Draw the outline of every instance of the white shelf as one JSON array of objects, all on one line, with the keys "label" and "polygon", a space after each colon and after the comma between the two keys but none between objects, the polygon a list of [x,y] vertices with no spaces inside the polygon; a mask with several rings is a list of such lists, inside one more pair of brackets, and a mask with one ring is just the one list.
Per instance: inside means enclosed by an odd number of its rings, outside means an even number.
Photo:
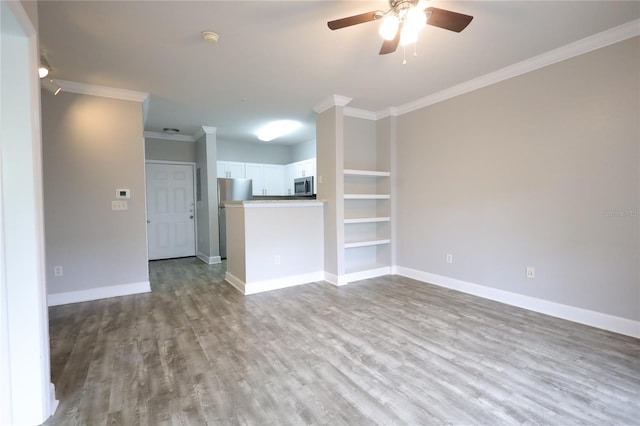
[{"label": "white shelf", "polygon": [[390,176],[390,172],[378,171],[360,170],[350,169],[346,169],[343,171],[344,175],[361,176],[382,177],[386,177]]},{"label": "white shelf", "polygon": [[378,240],[372,240],[356,242],[346,243],[344,245],[344,249],[363,247],[381,245],[388,244],[391,242],[390,239],[382,239]]},{"label": "white shelf", "polygon": [[390,199],[390,195],[388,194],[344,194],[344,199],[360,200],[373,199]]},{"label": "white shelf", "polygon": [[365,218],[348,218],[344,220],[345,225],[346,224],[368,223],[383,222],[388,222],[390,221],[390,217],[367,217]]}]

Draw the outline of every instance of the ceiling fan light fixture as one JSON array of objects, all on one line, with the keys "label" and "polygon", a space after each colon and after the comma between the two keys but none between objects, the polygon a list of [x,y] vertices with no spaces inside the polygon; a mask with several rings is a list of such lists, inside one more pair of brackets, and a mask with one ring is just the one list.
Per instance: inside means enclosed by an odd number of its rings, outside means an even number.
[{"label": "ceiling fan light fixture", "polygon": [[410,9],[407,14],[405,20],[405,27],[411,28],[411,31],[417,34],[421,30],[426,26],[426,22],[427,18],[423,10],[422,10],[417,7],[413,7],[415,8]]},{"label": "ceiling fan light fixture", "polygon": [[400,44],[403,46],[416,43],[417,41],[418,33],[408,26],[406,26],[401,29]]},{"label": "ceiling fan light fixture", "polygon": [[397,16],[393,15],[387,15],[383,20],[381,26],[380,24],[379,33],[382,38],[386,40],[392,40],[395,36],[398,30],[399,24],[399,20]]}]

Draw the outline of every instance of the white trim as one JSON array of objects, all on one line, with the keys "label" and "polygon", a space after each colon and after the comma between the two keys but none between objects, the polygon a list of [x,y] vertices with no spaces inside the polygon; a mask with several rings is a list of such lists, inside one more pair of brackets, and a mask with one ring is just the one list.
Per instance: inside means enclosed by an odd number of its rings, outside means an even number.
[{"label": "white trim", "polygon": [[59,400],[56,399],[55,389],[55,385],[52,383],[50,383],[49,390],[49,408],[51,415],[55,414],[56,411],[59,404]]},{"label": "white trim", "polygon": [[398,107],[389,107],[379,111],[376,113],[377,117],[377,119],[380,119],[392,116],[396,116],[400,115],[399,110],[398,112]]},{"label": "white trim", "polygon": [[226,281],[243,294],[245,294],[245,284],[243,281],[236,277],[228,271],[225,274],[225,281]]},{"label": "white trim", "polygon": [[177,141],[190,142],[194,142],[197,140],[193,136],[187,135],[183,135],[175,134],[173,135],[165,133],[160,132],[144,131],[143,134],[144,138],[148,138],[166,140]]},{"label": "white trim", "polygon": [[150,285],[150,281],[144,281],[125,284],[92,288],[85,290],[48,294],[48,306],[54,306],[102,299],[129,295],[147,293],[151,291]]},{"label": "white trim", "polygon": [[[186,165],[196,167],[196,163],[194,162],[178,161],[165,160],[161,160],[145,159],[145,164],[153,163],[158,164],[179,165]],[[195,183],[195,178],[194,181]]]},{"label": "white trim", "polygon": [[352,98],[347,97],[338,95],[332,95],[327,98],[321,101],[313,107],[314,111],[319,114],[335,106],[345,106],[351,102]]},{"label": "white trim", "polygon": [[220,264],[222,260],[220,256],[208,256],[202,252],[198,252],[196,256],[199,259],[203,262],[210,265],[213,264]]},{"label": "white trim", "polygon": [[374,112],[362,109],[359,109],[351,107],[345,107],[343,112],[345,116],[364,119],[369,120],[378,120],[378,115]]},{"label": "white trim", "polygon": [[283,208],[306,207],[323,207],[324,201],[291,200],[267,200],[263,201],[255,200],[246,200],[244,201],[226,201],[223,203],[225,207],[232,208]]},{"label": "white trim", "polygon": [[399,115],[408,113],[440,102],[517,76],[551,65],[600,48],[640,35],[640,18],[627,23],[577,41],[564,46],[544,53],[454,86],[433,94],[397,107],[392,114],[393,108],[389,109],[389,114],[381,111],[377,114],[379,119],[386,115]]},{"label": "white trim", "polygon": [[214,135],[218,132],[216,127],[208,126],[201,126],[201,127],[193,136],[194,140],[196,140],[196,141],[207,134],[211,134]]},{"label": "white trim", "polygon": [[585,309],[536,298],[443,276],[404,267],[397,266],[397,274],[420,281],[455,290],[540,313],[586,325],[622,334],[640,339],[640,322]]},{"label": "white trim", "polygon": [[[46,299],[44,232],[42,186],[42,135],[40,105],[40,81],[35,71],[39,62],[38,33],[21,3],[17,1],[2,1],[0,7],[3,23],[9,24],[0,31],[0,37],[11,34],[7,43],[2,42],[3,58],[10,57],[17,52],[14,63],[2,67],[2,80],[12,79],[13,89],[2,92],[2,109],[0,121],[0,168],[6,180],[0,183],[0,276],[0,359],[0,397],[0,424],[41,424],[56,410],[57,403],[51,382],[48,313]],[[11,100],[12,114],[6,114],[7,100]],[[20,203],[15,203],[14,190],[20,192]],[[22,178],[16,186],[7,184],[17,177]]]},{"label": "white trim", "polygon": [[103,97],[144,103],[149,96],[148,93],[134,91],[130,90],[114,88],[83,83],[63,80],[56,80],[64,92],[69,92]]},{"label": "white trim", "polygon": [[338,276],[329,272],[325,271],[324,274],[324,281],[326,281],[336,286],[343,286],[348,284],[348,280],[346,279],[345,275]]},{"label": "white trim", "polygon": [[249,295],[269,291],[305,284],[322,281],[324,280],[324,272],[320,271],[297,275],[288,276],[275,279],[259,281],[247,283],[244,282],[227,271],[225,274],[225,280],[245,295]]},{"label": "white trim", "polygon": [[383,276],[390,275],[391,267],[382,267],[356,272],[348,273],[344,276],[348,283]]}]

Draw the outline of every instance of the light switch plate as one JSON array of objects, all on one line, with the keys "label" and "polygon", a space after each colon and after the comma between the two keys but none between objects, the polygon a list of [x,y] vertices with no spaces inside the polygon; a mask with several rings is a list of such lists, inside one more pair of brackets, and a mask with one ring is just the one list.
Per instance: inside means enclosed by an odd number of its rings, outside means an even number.
[{"label": "light switch plate", "polygon": [[111,207],[113,211],[121,211],[128,210],[128,202],[126,201],[119,200],[115,201],[115,199],[112,203]]}]

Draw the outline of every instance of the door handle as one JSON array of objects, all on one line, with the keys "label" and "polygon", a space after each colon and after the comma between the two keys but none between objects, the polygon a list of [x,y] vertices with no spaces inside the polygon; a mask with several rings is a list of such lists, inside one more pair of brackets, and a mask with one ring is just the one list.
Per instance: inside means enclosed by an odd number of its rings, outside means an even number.
[{"label": "door handle", "polygon": [[148,219],[146,220],[147,224],[150,224],[152,222]]},{"label": "door handle", "polygon": [[195,217],[192,215],[191,214],[190,219],[193,219]]}]

